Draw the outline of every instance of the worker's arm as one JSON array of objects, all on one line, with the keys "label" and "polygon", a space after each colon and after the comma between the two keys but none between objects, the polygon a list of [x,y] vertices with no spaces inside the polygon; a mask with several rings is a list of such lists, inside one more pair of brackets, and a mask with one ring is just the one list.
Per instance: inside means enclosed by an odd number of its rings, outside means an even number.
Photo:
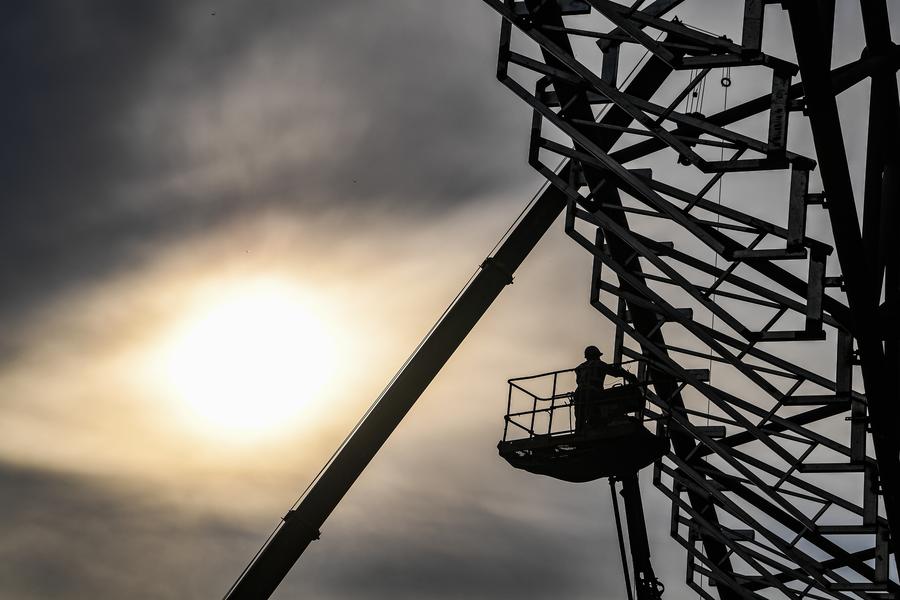
[{"label": "worker's arm", "polygon": [[617,365],[611,365],[611,374],[615,376],[621,377],[627,381],[632,382],[637,382],[637,377],[632,373]]}]

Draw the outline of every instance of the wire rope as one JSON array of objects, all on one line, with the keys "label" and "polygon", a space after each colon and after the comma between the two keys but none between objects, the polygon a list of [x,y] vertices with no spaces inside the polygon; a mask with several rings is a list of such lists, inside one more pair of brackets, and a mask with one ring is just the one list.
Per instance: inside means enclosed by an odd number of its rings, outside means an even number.
[{"label": "wire rope", "polygon": [[[731,70],[729,66],[722,69],[722,76],[720,82],[724,91],[723,98],[723,111],[727,110],[728,102],[728,93],[731,82]],[[720,207],[722,203],[722,195],[723,181],[726,175],[722,175],[717,183],[717,203]],[[712,385],[713,364],[712,355],[712,348],[709,349],[710,354],[708,360],[709,384]],[[709,398],[707,398],[707,426],[709,425],[711,404]],[[710,328],[715,332],[716,316],[714,312],[711,315],[711,321]],[[714,251],[714,270],[718,268],[718,253]],[[717,210],[716,221],[718,226],[721,222],[721,212]],[[724,161],[724,147],[720,147],[720,162]],[[711,295],[711,299],[715,302],[715,291]]]}]

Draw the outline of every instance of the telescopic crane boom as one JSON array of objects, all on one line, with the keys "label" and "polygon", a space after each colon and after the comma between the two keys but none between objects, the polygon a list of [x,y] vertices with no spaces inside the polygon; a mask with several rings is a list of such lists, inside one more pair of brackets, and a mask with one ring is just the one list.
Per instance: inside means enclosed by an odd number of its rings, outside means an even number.
[{"label": "telescopic crane boom", "polygon": [[[310,543],[319,537],[319,529],[371,460],[429,384],[506,285],[511,284],[516,270],[567,205],[565,194],[552,186],[547,186],[493,255],[485,260],[479,272],[384,391],[371,410],[309,488],[295,509],[287,513],[276,530],[226,595],[224,600],[259,600],[269,598]],[[651,96],[671,73],[671,66],[653,58],[635,75],[625,92],[641,97]],[[604,137],[602,144],[608,151],[622,135],[622,130],[632,122],[632,116],[614,105],[603,117],[602,123],[611,127],[609,135]],[[569,162],[562,167],[559,176],[565,178],[569,177]]]},{"label": "telescopic crane boom", "polygon": [[319,537],[319,529],[327,518],[438,372],[506,285],[512,283],[513,273],[566,206],[563,194],[549,186],[493,256],[485,260],[480,271],[383,393],[372,409],[312,485],[297,507],[286,515],[276,531],[226,596],[226,600],[257,600],[269,598],[293,565],[311,542]]}]

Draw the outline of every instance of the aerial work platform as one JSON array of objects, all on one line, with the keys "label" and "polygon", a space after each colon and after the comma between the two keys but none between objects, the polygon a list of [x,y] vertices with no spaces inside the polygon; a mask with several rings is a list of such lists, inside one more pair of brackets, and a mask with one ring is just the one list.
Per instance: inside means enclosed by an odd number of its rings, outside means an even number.
[{"label": "aerial work platform", "polygon": [[[570,482],[581,483],[607,477],[623,477],[644,468],[665,454],[670,446],[667,437],[650,431],[646,425],[656,419],[645,412],[646,401],[643,383],[622,383],[607,388],[590,399],[577,401],[573,385],[568,385],[573,370],[565,370],[509,380],[509,392],[503,439],[498,444],[499,455],[516,468]],[[581,423],[576,416],[576,402],[581,403]],[[541,389],[550,390],[545,396]]]}]

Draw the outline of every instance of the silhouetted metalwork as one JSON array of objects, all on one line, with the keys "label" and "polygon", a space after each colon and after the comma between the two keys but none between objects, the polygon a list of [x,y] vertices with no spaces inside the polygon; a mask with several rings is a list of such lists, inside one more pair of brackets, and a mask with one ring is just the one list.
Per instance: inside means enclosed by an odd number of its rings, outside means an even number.
[{"label": "silhouetted metalwork", "polygon": [[[897,255],[887,232],[897,228],[898,152],[887,145],[898,138],[897,47],[891,43],[885,1],[861,2],[867,46],[860,61],[830,70],[834,2],[785,2],[799,64],[764,53],[761,27],[767,2],[747,0],[740,44],[662,16],[680,1],[658,0],[641,10],[602,0],[548,2],[484,0],[503,16],[498,78],[533,108],[530,163],[567,197],[566,232],[594,257],[591,304],[616,326],[616,360],[641,360],[649,400],[659,412],[657,436],[672,436],[672,451],[655,465],[654,483],[673,503],[671,534],[688,550],[688,583],[703,598],[896,597],[900,588],[888,569],[900,521],[898,452]],[[835,96],[869,76],[872,82],[862,231],[859,226]],[[712,69],[723,69],[722,84],[728,86],[747,68],[768,70],[770,86],[760,98],[709,115],[678,109]],[[651,56],[638,73],[692,71],[692,78],[665,103],[619,88],[618,65],[621,51],[638,44]],[[698,192],[626,163],[668,149],[678,170],[693,170]],[[783,214],[760,214],[753,205],[753,176],[784,181]],[[788,149],[788,122],[807,116],[816,152],[815,158]],[[706,198],[726,172],[745,174],[735,200],[716,201]],[[832,230],[822,242],[806,231],[807,213],[825,208]],[[755,115],[756,137],[727,127]],[[596,41],[596,54],[573,52],[573,39]],[[632,127],[610,126],[608,117],[618,111],[636,123]],[[625,131],[630,137],[611,152],[608,135]],[[819,167],[824,191],[810,190],[810,173]],[[596,31],[596,12],[617,26],[611,31]],[[716,385],[697,364],[715,365]],[[823,365],[822,348],[836,358]],[[562,170],[548,165],[562,159]],[[862,379],[853,381],[857,365]]]},{"label": "silhouetted metalwork", "polygon": [[[687,582],[701,598],[900,598],[900,586],[890,568],[900,530],[900,341],[898,256],[892,236],[898,229],[900,111],[896,76],[900,53],[891,40],[886,0],[860,0],[866,45],[857,61],[831,69],[834,0],[745,0],[740,41],[705,32],[668,15],[683,0],[659,0],[627,6],[604,0],[483,0],[501,15],[498,79],[533,108],[529,161],[550,183],[386,389],[229,593],[228,598],[267,598],[317,533],[318,529],[437,372],[512,277],[516,269],[563,210],[567,234],[593,257],[590,303],[616,327],[613,363],[638,362],[642,419],[656,423],[652,436],[667,451],[654,464],[654,484],[672,503],[671,534],[687,551]],[[868,78],[871,82],[868,114],[861,224],[835,98]],[[628,524],[639,593],[652,594],[652,570],[640,545],[646,543],[635,474],[620,476],[627,505],[636,511]],[[692,100],[717,69],[722,87],[741,81],[763,84],[759,96],[708,115]],[[789,22],[797,64],[764,52],[764,11]],[[814,157],[794,148],[788,127],[811,131]],[[562,452],[579,434],[574,428],[550,445],[541,452]],[[505,436],[500,450],[527,463],[528,453]],[[742,182],[714,201],[725,174],[734,174]],[[527,425],[524,440],[557,435],[549,422],[544,432]],[[619,76],[620,63],[645,53],[629,77]],[[627,165],[655,154],[657,172]],[[782,185],[773,213],[766,185]],[[559,409],[554,389],[547,418]],[[598,14],[615,27],[598,30]],[[529,411],[537,417],[539,396]]]},{"label": "silhouetted metalwork", "polygon": [[[583,390],[581,380],[578,389],[572,390],[571,376],[578,368],[509,379],[509,392],[502,439],[498,445],[499,454],[513,467],[569,482],[581,483],[609,477],[618,537],[629,599],[633,598],[616,491],[616,483],[621,481],[636,596],[638,600],[659,600],[665,588],[653,571],[637,472],[666,454],[669,449],[668,429],[658,427],[655,435],[648,427],[663,418],[662,413],[647,409],[646,385],[634,381],[630,373],[623,373],[623,381],[601,388]],[[602,370],[621,371],[621,365],[607,365],[597,358],[596,362],[586,361],[582,366],[600,363]]]},{"label": "silhouetted metalwork", "polygon": [[621,383],[609,388],[601,395],[583,400],[581,421],[589,414],[591,418],[587,423],[578,423],[575,395],[571,383],[571,369],[509,380],[508,404],[505,419],[503,437],[498,447],[501,456],[514,467],[571,482],[586,482],[605,477],[623,477],[651,464],[668,450],[668,439],[652,434],[645,424],[655,422],[661,415],[647,410],[643,386],[635,383]]}]

